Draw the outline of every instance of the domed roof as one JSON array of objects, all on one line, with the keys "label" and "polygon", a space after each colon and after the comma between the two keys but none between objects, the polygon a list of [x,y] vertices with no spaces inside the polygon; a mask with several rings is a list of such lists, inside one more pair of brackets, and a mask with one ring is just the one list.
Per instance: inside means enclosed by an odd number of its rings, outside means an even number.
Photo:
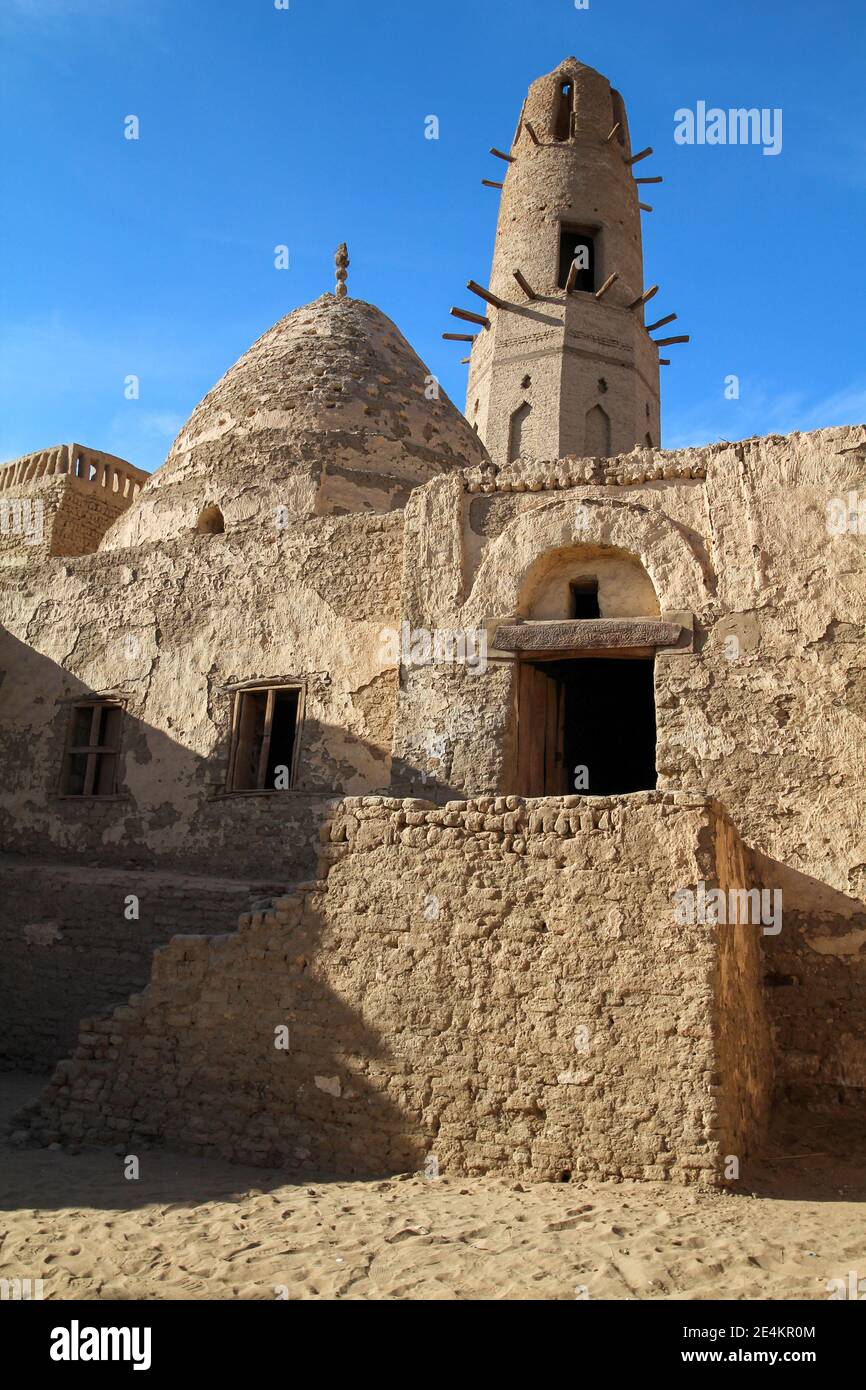
[{"label": "domed roof", "polygon": [[487,462],[484,446],[389,318],[368,302],[328,294],[284,317],[253,344],[197,406],[176,439],[163,466],[152,475],[134,506],[107,532],[102,548],[112,549],[176,535],[195,527],[205,509],[220,509],[226,530],[261,518],[263,512],[285,506],[291,518],[359,511],[386,512],[404,504],[410,490],[441,473]]}]

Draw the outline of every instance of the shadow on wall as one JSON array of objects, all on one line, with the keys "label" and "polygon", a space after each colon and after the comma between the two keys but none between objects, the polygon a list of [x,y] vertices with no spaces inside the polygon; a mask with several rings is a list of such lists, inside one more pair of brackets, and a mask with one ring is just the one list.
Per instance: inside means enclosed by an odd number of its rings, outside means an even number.
[{"label": "shadow on wall", "polygon": [[767,889],[781,891],[782,924],[780,933],[763,937],[768,1005],[777,1058],[775,1099],[840,1111],[857,1111],[866,1120],[866,904],[752,849],[755,880]]},{"label": "shadow on wall", "polygon": [[[62,1152],[42,1152],[36,1162],[33,1150],[13,1148],[6,1136],[14,1128],[13,1117],[43,1082],[10,1073],[0,1074],[0,1212],[37,1208],[44,1211],[92,1210],[103,1211],[135,1211],[154,1204],[232,1202],[249,1196],[251,1190],[264,1194],[285,1188],[287,1174],[220,1161],[201,1164],[191,1157],[179,1162],[175,1152],[156,1152],[141,1145],[139,1180],[126,1180],[123,1160],[106,1147],[73,1155]],[[51,1296],[50,1276],[45,1275],[45,1294]]]},{"label": "shadow on wall", "polygon": [[[377,1006],[372,996],[363,1013],[345,997],[357,992],[357,955],[363,940],[351,941],[302,893],[276,900],[275,910],[241,918],[237,932],[219,938],[178,937],[156,954],[149,989],[102,1026],[85,1021],[75,1062],[61,1064],[41,1105],[28,1105],[13,1123],[32,1121],[34,1136],[44,1142],[122,1144],[127,1154],[138,1154],[157,1144],[203,1156],[282,1169],[282,1181],[332,1174],[372,1177],[423,1168],[426,1149],[424,1116],[399,1085],[406,1063],[387,1051],[373,1022]],[[136,1184],[138,1202],[153,1200],[144,1184]],[[117,1206],[119,1193],[112,1187],[105,1204]],[[316,969],[316,959],[326,955],[328,972]],[[200,1185],[190,1195],[203,1199]]]},{"label": "shadow on wall", "polygon": [[[141,795],[66,797],[59,794],[68,732],[74,703],[115,692],[93,688],[0,628],[0,826],[2,849],[13,857],[0,867],[5,897],[0,914],[0,945],[5,963],[0,984],[0,1047],[7,1065],[35,1068],[53,1065],[75,1045],[80,1017],[120,1004],[147,983],[154,951],[178,932],[227,932],[253,895],[276,891],[315,872],[321,828],[331,816],[335,793],[225,796],[229,748],[226,736],[211,759],[202,757],[126,711],[118,770],[119,788],[129,782]],[[303,732],[311,741],[333,733],[345,743],[352,735],[314,722]],[[135,918],[126,917],[130,893],[135,896]],[[207,876],[207,882],[194,882],[195,870]]]}]

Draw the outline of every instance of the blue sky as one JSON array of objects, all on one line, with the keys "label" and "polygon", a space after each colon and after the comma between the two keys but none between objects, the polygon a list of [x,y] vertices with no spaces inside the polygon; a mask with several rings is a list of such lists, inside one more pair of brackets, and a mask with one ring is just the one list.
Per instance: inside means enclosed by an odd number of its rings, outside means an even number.
[{"label": "blue sky", "polygon": [[[581,11],[569,0],[294,0],[282,11],[270,0],[4,0],[0,13],[2,178],[0,460],[70,439],[157,468],[196,402],[258,335],[283,314],[333,287],[333,250],[345,238],[351,254],[350,292],[388,312],[461,409],[466,385],[459,346],[442,342],[451,303],[467,303],[466,280],[488,276],[499,195],[479,182],[502,174],[488,147],[509,145],[528,83],[571,53],[603,72],[626,98],[635,149],[651,143],[657,154],[642,167],[665,177],[644,220],[647,283],[659,282],[658,316],[677,310],[676,330],[693,334],[663,371],[663,444],[667,447],[866,420],[866,11],[861,0],[718,0],[593,0]],[[776,158],[753,146],[676,145],[674,112],[703,100],[710,106],[783,109],[783,147]],[[725,400],[725,377],[740,377],[740,400]],[[140,119],[140,140],[124,140],[124,118]],[[273,268],[277,244],[289,246],[290,269]],[[425,116],[440,120],[440,140],[424,139]],[[125,400],[124,380],[139,376],[140,399]]]}]

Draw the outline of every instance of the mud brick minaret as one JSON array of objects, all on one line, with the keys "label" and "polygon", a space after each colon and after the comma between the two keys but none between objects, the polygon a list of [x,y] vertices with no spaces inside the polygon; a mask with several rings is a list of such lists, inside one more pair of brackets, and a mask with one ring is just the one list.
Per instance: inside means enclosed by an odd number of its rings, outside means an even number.
[{"label": "mud brick minaret", "polygon": [[551,460],[565,456],[610,456],[630,451],[637,445],[660,446],[658,350],[645,328],[640,199],[624,103],[602,75],[572,58],[532,84],[522,111],[504,179],[489,289],[488,327],[481,329],[471,351],[466,414],[499,466],[521,455]]}]

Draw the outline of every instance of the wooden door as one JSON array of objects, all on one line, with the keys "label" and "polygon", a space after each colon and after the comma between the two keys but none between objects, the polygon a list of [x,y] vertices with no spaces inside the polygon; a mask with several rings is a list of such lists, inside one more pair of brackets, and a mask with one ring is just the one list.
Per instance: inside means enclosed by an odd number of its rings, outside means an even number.
[{"label": "wooden door", "polygon": [[561,681],[547,674],[543,666],[521,661],[519,666],[517,720],[518,729],[516,794],[531,797],[566,794],[570,789],[564,754],[565,691]]}]

